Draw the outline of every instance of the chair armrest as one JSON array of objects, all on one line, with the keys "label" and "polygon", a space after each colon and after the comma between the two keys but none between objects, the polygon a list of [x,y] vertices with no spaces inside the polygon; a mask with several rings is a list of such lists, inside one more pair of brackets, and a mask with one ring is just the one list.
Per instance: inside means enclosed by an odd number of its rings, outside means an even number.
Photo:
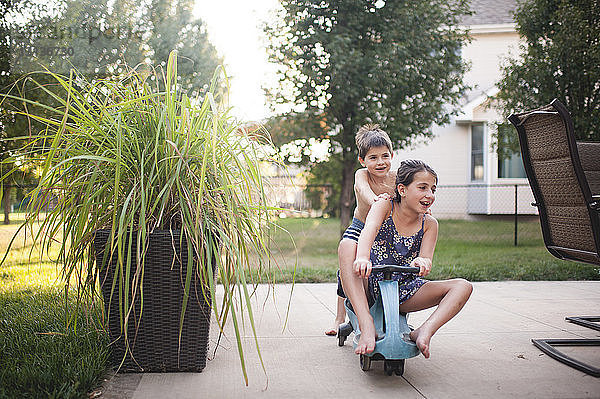
[{"label": "chair armrest", "polygon": [[591,192],[593,196],[600,196],[600,142],[577,142],[577,147],[581,165],[583,170]]}]

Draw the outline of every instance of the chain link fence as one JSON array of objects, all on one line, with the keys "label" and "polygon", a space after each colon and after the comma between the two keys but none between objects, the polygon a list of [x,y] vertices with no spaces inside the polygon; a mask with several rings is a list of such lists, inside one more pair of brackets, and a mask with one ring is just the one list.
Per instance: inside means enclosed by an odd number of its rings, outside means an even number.
[{"label": "chain link fence", "polygon": [[330,217],[334,209],[333,188],[331,184],[324,184],[318,185],[295,181],[288,177],[280,176],[267,177],[268,184],[266,185],[267,195],[272,201],[272,205],[282,209],[278,212],[280,217]]},{"label": "chain link fence", "polygon": [[[436,200],[431,210],[440,223],[440,241],[451,242],[455,241],[485,243],[483,242],[522,245],[541,240],[541,233],[536,209],[532,204],[534,197],[528,184],[472,184],[468,185],[442,185],[437,187]],[[332,198],[332,185],[308,185],[300,183],[293,184],[291,180],[277,177],[271,180],[270,196],[278,207],[283,208],[279,213],[281,217],[333,217],[337,203],[336,198]]]}]

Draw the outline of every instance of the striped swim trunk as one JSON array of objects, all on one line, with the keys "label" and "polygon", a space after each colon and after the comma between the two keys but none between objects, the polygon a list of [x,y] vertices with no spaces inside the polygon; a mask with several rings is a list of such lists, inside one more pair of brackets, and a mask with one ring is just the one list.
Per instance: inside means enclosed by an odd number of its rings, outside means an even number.
[{"label": "striped swim trunk", "polygon": [[353,218],[351,225],[347,228],[343,234],[342,238],[347,238],[353,240],[353,241],[358,242],[359,237],[361,232],[364,227],[365,226],[363,222],[356,218]]}]

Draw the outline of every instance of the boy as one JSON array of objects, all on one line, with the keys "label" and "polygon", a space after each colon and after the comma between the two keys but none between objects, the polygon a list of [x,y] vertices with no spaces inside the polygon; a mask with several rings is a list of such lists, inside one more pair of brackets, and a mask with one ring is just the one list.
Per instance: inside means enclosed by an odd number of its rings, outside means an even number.
[{"label": "boy", "polygon": [[344,323],[346,314],[344,303],[345,295],[343,291],[339,273],[342,273],[342,281],[344,281],[344,273],[352,273],[352,266],[355,259],[359,235],[364,226],[364,222],[372,204],[379,199],[390,200],[395,188],[396,171],[391,171],[391,161],[393,157],[392,144],[388,134],[377,125],[368,124],[361,127],[358,131],[355,138],[358,151],[358,160],[364,168],[356,171],[354,189],[357,203],[351,224],[344,233],[338,247],[338,257],[340,270],[338,274],[338,289],[337,312],[333,327],[325,332],[326,335],[336,335],[340,324]]}]

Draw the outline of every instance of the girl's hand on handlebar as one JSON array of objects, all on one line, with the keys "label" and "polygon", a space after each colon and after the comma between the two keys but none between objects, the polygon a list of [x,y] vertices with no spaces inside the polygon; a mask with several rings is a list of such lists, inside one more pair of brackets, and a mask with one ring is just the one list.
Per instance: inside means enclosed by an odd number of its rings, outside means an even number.
[{"label": "girl's hand on handlebar", "polygon": [[362,278],[368,278],[371,272],[372,266],[370,260],[363,258],[359,258],[354,261],[353,266],[353,270],[356,275]]},{"label": "girl's hand on handlebar", "polygon": [[430,273],[432,265],[431,260],[427,258],[417,257],[411,262],[411,266],[420,268],[419,276],[426,276]]}]

